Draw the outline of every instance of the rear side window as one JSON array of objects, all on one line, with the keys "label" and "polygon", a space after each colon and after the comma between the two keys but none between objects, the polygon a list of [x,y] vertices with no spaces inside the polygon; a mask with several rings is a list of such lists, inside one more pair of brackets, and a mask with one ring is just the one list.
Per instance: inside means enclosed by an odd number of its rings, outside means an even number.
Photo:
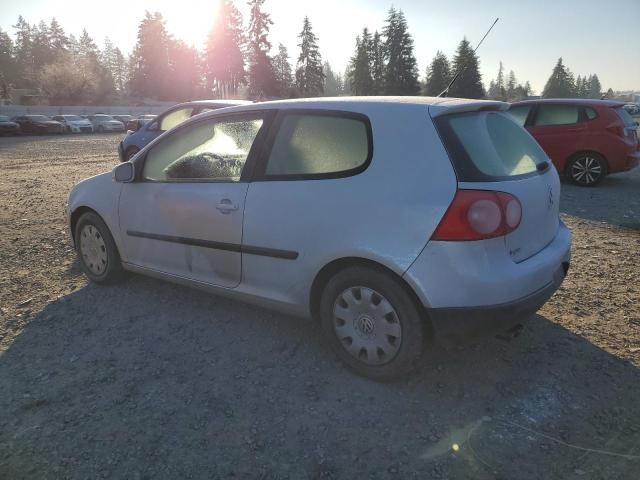
[{"label": "rear side window", "polygon": [[288,113],[282,119],[266,166],[265,175],[269,177],[289,177],[293,178],[308,177],[316,178],[324,176],[344,176],[357,173],[360,169],[364,169],[370,158],[371,152],[371,141],[368,121],[358,115],[352,115],[304,113]]},{"label": "rear side window", "polygon": [[521,126],[525,125],[527,118],[531,109],[531,106],[518,106],[510,108],[507,113],[512,116],[515,121]]},{"label": "rear side window", "polygon": [[533,138],[520,126],[507,115],[496,112],[475,112],[444,116],[436,119],[436,124],[456,171],[459,181],[467,182],[492,181],[507,179],[536,172],[539,164],[547,163],[547,156]]},{"label": "rear side window", "polygon": [[579,107],[572,105],[540,105],[536,114],[535,125],[540,126],[565,125],[578,123],[579,117]]},{"label": "rear side window", "polygon": [[585,110],[585,114],[588,120],[592,120],[598,117],[598,115],[594,109],[589,107],[586,107]]}]

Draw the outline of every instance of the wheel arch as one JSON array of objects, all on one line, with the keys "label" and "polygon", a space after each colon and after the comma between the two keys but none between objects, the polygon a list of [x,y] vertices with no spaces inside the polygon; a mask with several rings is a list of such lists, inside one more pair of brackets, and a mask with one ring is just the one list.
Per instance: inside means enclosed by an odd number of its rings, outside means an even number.
[{"label": "wheel arch", "polygon": [[424,324],[430,326],[430,321],[427,310],[412,287],[403,278],[390,268],[377,261],[360,257],[345,257],[333,260],[320,269],[316,275],[312,283],[309,298],[309,308],[313,321],[319,321],[320,300],[323,290],[330,278],[340,271],[355,266],[372,268],[388,275],[396,280],[412,299],[416,307],[424,320]]}]

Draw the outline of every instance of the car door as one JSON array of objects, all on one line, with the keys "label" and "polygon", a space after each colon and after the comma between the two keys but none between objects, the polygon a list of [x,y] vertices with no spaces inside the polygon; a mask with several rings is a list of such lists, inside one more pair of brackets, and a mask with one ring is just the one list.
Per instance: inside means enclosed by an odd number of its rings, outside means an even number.
[{"label": "car door", "polygon": [[269,117],[268,113],[252,112],[207,118],[179,127],[158,141],[142,156],[136,159],[136,182],[123,185],[119,203],[119,219],[126,263],[199,282],[231,288],[237,286],[241,279],[241,252],[243,218],[248,176]]},{"label": "car door", "polygon": [[531,123],[527,128],[558,168],[562,170],[567,159],[579,149],[582,140],[586,132],[586,125],[583,121],[581,106],[574,104],[557,104],[542,104],[537,107]]}]

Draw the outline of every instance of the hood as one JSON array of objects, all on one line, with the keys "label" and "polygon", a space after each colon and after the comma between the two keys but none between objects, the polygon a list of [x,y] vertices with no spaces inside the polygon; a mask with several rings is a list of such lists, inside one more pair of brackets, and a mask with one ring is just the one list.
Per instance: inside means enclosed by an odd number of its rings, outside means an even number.
[{"label": "hood", "polygon": [[81,119],[83,120],[79,120],[67,121],[67,123],[71,125],[82,126],[82,125],[89,126],[91,125],[91,122],[87,119]]},{"label": "hood", "polygon": [[45,121],[39,121],[37,120],[32,123],[40,125],[57,126],[61,126],[63,125],[59,122],[51,120]]}]

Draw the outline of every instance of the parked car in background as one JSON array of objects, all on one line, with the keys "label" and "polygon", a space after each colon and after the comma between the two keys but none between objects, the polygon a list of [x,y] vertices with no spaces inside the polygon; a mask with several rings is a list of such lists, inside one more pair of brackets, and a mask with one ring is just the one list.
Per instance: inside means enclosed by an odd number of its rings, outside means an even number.
[{"label": "parked car in background", "polygon": [[127,130],[134,131],[138,130],[141,126],[155,119],[156,115],[149,114],[145,114],[132,119],[127,122],[126,126]]},{"label": "parked car in background", "polygon": [[163,113],[157,116],[150,122],[139,122],[136,128],[130,130],[118,147],[118,153],[121,161],[126,161],[130,159],[145,146],[154,139],[166,131],[180,124],[188,119],[201,113],[228,107],[251,103],[251,102],[236,100],[232,101],[218,100],[212,100],[210,101],[199,101],[180,104],[175,106]]},{"label": "parked car in background", "polygon": [[627,171],[638,166],[640,162],[640,144],[638,140],[637,125],[622,103],[612,101],[580,99],[545,99],[519,102],[512,104],[509,112],[517,122],[528,130],[550,157],[560,173],[577,185],[586,186],[595,186],[608,174]]},{"label": "parked car in background", "polygon": [[628,105],[624,105],[625,110],[631,115],[635,117],[640,115],[640,105],[638,104],[626,104]]},{"label": "parked car in background", "polygon": [[540,308],[561,284],[569,268],[571,234],[559,218],[560,184],[558,175],[540,146],[505,113],[507,103],[456,99],[351,99],[272,102],[235,107],[194,116],[152,142],[130,161],[120,164],[112,171],[81,182],[71,190],[66,212],[79,260],[88,278],[98,283],[116,282],[124,269],[156,276],[317,319],[338,356],[357,373],[375,379],[388,379],[404,375],[418,364],[430,332],[447,337],[509,329]]},{"label": "parked car in background", "polygon": [[108,132],[125,132],[125,127],[123,123],[115,119],[109,115],[103,114],[95,114],[88,117],[93,126],[95,131],[99,133]]},{"label": "parked car in background", "polygon": [[63,124],[67,133],[91,133],[94,131],[92,123],[87,119],[81,117],[77,115],[57,115],[51,118]]},{"label": "parked car in background", "polygon": [[12,121],[8,116],[0,115],[0,135],[14,135],[19,133],[20,127],[18,123]]},{"label": "parked car in background", "polygon": [[132,120],[134,117],[131,115],[113,115],[112,117],[116,120],[122,122],[125,126],[126,127],[128,122]]},{"label": "parked car in background", "polygon": [[62,123],[55,121],[48,117],[43,115],[30,115],[15,116],[12,120],[20,125],[20,132],[24,134],[56,134],[64,132],[64,127]]}]

